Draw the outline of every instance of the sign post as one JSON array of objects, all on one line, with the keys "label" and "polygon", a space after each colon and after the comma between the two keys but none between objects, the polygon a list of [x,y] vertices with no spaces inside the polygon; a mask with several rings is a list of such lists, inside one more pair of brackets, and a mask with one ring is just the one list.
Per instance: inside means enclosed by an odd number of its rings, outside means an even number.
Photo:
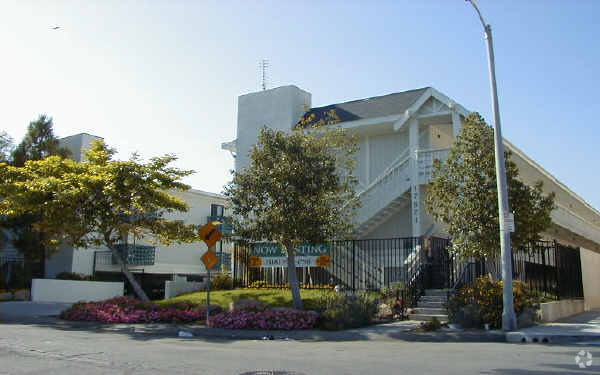
[{"label": "sign post", "polygon": [[209,222],[200,230],[199,235],[201,239],[205,242],[208,247],[208,249],[201,258],[201,260],[207,270],[207,300],[206,313],[206,326],[208,327],[209,323],[210,307],[210,298],[211,276],[211,269],[219,262],[219,258],[215,255],[215,244],[222,238],[222,234],[217,229],[218,222]]},{"label": "sign post", "polygon": [[206,313],[206,326],[208,329],[209,325],[210,305],[210,299],[211,279],[211,270],[209,267],[207,270],[207,297],[206,302],[207,300]]}]

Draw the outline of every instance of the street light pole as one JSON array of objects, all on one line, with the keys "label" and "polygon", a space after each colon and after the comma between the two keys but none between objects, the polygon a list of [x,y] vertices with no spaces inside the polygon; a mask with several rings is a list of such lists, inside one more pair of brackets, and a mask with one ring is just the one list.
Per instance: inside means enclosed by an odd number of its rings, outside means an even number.
[{"label": "street light pole", "polygon": [[502,329],[506,331],[515,330],[517,325],[514,309],[512,283],[512,267],[511,244],[510,233],[505,224],[505,218],[508,218],[509,214],[508,198],[505,165],[504,151],[497,91],[493,45],[491,25],[487,24],[484,20],[475,0],[468,0],[472,5],[478,14],[484,30],[488,53],[488,61],[494,121],[495,160],[498,198],[501,254],[503,289],[503,300]]}]

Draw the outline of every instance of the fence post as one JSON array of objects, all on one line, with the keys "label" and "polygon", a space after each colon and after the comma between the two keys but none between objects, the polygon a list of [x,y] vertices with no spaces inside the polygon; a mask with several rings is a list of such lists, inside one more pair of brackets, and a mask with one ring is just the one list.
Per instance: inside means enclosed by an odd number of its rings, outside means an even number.
[{"label": "fence post", "polygon": [[352,274],[351,272],[352,278],[352,290],[355,291],[356,291],[355,279],[356,272],[355,267],[355,240],[352,240]]},{"label": "fence post", "polygon": [[237,244],[234,243],[234,246],[232,254],[231,264],[232,270],[232,276],[234,283],[236,279],[236,264],[235,260],[237,259]]},{"label": "fence post", "polygon": [[556,286],[556,295],[559,300],[563,297],[563,287],[561,281],[561,272],[560,268],[564,267],[563,266],[562,261],[562,255],[556,240],[553,240],[553,245],[555,260],[555,270],[554,274]]}]

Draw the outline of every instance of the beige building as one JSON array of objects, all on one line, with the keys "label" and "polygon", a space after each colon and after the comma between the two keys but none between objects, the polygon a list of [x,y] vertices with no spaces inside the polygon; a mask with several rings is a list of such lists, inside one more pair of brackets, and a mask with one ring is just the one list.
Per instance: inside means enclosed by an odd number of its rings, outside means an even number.
[{"label": "beige building", "polygon": [[[311,108],[311,93],[294,86],[285,86],[240,96],[238,102],[237,138],[221,146],[235,155],[235,170],[240,171],[247,167],[249,150],[256,143],[258,133],[263,126],[290,132],[308,107],[319,119],[333,109],[342,121],[335,125],[348,130],[359,137],[360,147],[357,157],[358,192],[362,205],[356,219],[357,238],[372,239],[432,236],[445,237],[443,224],[435,222],[423,208],[433,161],[446,158],[456,136],[460,131],[463,121],[471,112],[455,101],[434,88],[428,87],[381,96]],[[506,139],[505,144],[513,153],[513,159],[519,168],[522,179],[527,183],[543,180],[545,191],[556,193],[556,208],[552,213],[553,225],[544,237],[580,249],[586,307],[600,307],[600,218],[600,213]]]}]

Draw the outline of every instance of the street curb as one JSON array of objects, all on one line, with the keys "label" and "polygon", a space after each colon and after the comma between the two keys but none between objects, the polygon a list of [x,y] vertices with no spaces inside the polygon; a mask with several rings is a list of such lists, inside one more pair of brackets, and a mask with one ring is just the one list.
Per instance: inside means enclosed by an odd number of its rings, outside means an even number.
[{"label": "street curb", "polygon": [[579,342],[600,340],[600,335],[591,334],[583,335],[571,335],[549,334],[538,333],[530,334],[519,332],[508,332],[506,335],[506,341],[512,343],[529,343],[552,344],[556,344],[575,343]]}]

